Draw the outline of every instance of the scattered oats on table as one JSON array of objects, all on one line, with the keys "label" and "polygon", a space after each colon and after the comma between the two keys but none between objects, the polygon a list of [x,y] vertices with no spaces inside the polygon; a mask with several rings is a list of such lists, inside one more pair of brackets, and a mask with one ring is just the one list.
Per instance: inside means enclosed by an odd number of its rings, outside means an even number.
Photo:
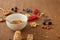
[{"label": "scattered oats on table", "polygon": [[28,34],[27,39],[28,40],[33,40],[33,34]]},{"label": "scattered oats on table", "polygon": [[35,22],[31,22],[30,25],[32,27],[37,27],[39,24]]}]

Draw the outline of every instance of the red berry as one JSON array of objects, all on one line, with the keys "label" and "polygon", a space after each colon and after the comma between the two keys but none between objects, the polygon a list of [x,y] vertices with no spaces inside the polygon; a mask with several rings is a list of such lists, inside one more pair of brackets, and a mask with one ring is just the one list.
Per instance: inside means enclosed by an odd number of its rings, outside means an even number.
[{"label": "red berry", "polygon": [[38,18],[37,16],[30,16],[28,19],[28,21],[32,21]]},{"label": "red berry", "polygon": [[33,12],[35,15],[38,13],[38,9],[34,9]]}]

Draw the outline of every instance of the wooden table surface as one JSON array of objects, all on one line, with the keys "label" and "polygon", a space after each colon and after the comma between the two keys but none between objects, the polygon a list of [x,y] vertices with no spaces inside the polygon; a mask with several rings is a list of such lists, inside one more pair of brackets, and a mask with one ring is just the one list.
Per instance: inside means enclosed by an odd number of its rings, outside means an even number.
[{"label": "wooden table surface", "polygon": [[[3,8],[7,10],[11,9],[13,7],[17,6],[20,10],[24,8],[28,8],[35,9],[36,8],[47,14],[50,18],[52,18],[53,23],[54,25],[54,29],[49,30],[43,29],[40,27],[42,26],[41,23],[42,24],[40,19],[40,21],[36,21],[40,23],[40,25],[40,26],[36,28],[32,28],[28,26],[25,26],[27,27],[23,29],[22,32],[23,39],[26,40],[26,37],[28,33],[32,33],[34,36],[34,40],[56,40],[60,40],[60,39],[57,38],[56,35],[56,34],[60,34],[60,0],[0,0],[0,8]],[[0,24],[0,40],[8,40],[10,37],[12,39],[14,32],[8,28],[5,22],[1,23]],[[2,16],[2,12],[0,12],[0,18]],[[46,39],[45,36],[48,36]]]}]

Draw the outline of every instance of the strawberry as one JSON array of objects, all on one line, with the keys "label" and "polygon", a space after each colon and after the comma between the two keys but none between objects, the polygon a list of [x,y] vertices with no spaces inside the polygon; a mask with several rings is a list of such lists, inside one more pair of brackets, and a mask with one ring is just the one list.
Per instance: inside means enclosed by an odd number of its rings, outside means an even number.
[{"label": "strawberry", "polygon": [[32,21],[38,18],[37,16],[30,16],[28,19],[28,21]]}]

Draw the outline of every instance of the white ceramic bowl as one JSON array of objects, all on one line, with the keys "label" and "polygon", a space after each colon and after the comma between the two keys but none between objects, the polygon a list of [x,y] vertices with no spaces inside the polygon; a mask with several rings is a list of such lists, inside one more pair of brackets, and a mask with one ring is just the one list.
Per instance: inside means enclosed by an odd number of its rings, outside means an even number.
[{"label": "white ceramic bowl", "polygon": [[[24,28],[27,24],[27,16],[23,15],[25,14],[15,13],[17,14],[12,14],[6,17],[6,23],[9,28],[13,30],[20,30]],[[12,24],[11,21],[13,20],[20,20],[25,21],[21,24]]]}]

